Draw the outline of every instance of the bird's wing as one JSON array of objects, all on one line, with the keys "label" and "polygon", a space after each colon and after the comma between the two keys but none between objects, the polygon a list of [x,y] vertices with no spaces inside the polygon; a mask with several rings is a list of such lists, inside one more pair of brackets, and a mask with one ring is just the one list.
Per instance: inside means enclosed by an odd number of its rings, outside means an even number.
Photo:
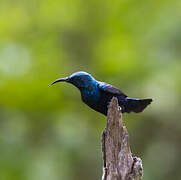
[{"label": "bird's wing", "polygon": [[127,97],[127,95],[126,95],[121,91],[117,88],[109,84],[103,82],[99,82],[98,85],[100,90],[105,92],[106,93],[110,93],[116,95],[122,96],[123,97]]}]

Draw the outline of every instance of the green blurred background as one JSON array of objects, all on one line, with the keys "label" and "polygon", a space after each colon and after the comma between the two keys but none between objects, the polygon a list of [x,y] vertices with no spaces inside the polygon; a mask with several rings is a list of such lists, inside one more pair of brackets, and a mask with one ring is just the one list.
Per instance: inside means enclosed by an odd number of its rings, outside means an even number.
[{"label": "green blurred background", "polygon": [[76,88],[68,84],[57,84],[51,87],[48,85],[55,79],[69,75],[74,72],[82,70],[91,73],[96,79],[113,84],[131,97],[143,98],[152,97],[154,101],[142,114],[124,114],[124,123],[127,127],[130,135],[131,146],[133,154],[142,158],[144,169],[144,180],[181,180],[180,169],[181,131],[181,0],[116,0],[112,1],[102,0],[7,0],[0,2],[0,131],[0,180],[85,180],[101,179],[102,171],[101,145],[100,141],[101,133],[105,126],[106,121],[104,116],[92,110],[82,103],[80,99],[80,94]]}]

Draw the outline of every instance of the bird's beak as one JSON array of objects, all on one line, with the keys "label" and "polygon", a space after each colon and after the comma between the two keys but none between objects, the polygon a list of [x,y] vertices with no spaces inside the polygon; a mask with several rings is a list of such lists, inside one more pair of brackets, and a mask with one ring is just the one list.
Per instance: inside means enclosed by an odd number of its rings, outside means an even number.
[{"label": "bird's beak", "polygon": [[52,85],[58,82],[67,82],[68,81],[68,77],[64,78],[61,78],[56,80],[52,83],[49,85]]}]

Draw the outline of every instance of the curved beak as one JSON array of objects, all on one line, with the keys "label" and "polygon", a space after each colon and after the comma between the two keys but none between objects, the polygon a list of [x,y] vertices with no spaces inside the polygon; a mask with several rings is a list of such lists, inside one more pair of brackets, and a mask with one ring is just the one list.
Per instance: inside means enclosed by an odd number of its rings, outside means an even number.
[{"label": "curved beak", "polygon": [[67,82],[68,81],[68,77],[64,78],[61,78],[56,80],[50,84],[50,86],[58,82]]}]

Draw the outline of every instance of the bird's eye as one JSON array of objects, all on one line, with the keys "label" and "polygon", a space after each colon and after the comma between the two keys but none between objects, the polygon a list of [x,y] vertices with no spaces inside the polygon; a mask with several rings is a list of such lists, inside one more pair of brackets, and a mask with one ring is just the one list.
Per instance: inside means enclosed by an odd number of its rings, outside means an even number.
[{"label": "bird's eye", "polygon": [[75,80],[77,81],[81,81],[82,80],[81,77],[76,77]]}]

